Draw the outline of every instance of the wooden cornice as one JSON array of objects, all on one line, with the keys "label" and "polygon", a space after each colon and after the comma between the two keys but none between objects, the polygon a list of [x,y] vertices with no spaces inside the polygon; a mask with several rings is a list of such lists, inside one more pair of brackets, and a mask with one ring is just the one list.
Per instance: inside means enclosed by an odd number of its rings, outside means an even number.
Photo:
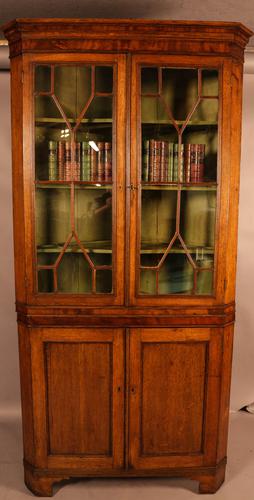
[{"label": "wooden cornice", "polygon": [[211,54],[232,57],[242,60],[244,48],[253,32],[240,23],[234,22],[175,21],[168,21],[136,19],[16,19],[4,25],[2,29],[9,42],[11,58],[22,53],[52,52],[93,51],[104,51],[141,52],[145,51],[167,53]]}]

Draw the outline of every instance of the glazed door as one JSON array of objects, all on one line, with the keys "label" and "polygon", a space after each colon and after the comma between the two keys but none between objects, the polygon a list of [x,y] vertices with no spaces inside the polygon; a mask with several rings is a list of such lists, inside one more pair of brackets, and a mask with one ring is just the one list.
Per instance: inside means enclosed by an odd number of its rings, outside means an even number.
[{"label": "glazed door", "polygon": [[219,174],[219,114],[220,106],[221,70],[219,61],[210,61],[192,58],[188,64],[178,57],[173,58],[137,56],[133,58],[132,130],[131,171],[131,233],[130,240],[131,268],[130,299],[132,304],[169,304],[180,300],[201,302],[204,298],[211,302],[217,291],[216,266],[216,222],[218,203],[217,197]]},{"label": "glazed door", "polygon": [[125,60],[123,56],[87,56],[71,57],[71,62],[52,56],[43,59],[33,60],[32,68],[33,72],[32,93],[34,124],[33,131],[34,153],[34,163],[31,165],[34,189],[34,197],[32,204],[35,213],[33,218],[34,226],[34,292],[37,302],[41,300],[58,303],[70,302],[92,304],[108,304],[123,303],[124,223],[124,193],[125,171],[124,151],[125,123]]},{"label": "glazed door", "polygon": [[34,429],[36,444],[36,461],[40,466],[52,468],[69,468],[73,466],[83,468],[97,470],[101,467],[109,469],[123,467],[124,427],[124,346],[123,331],[119,329],[82,329],[40,328],[31,331],[31,351],[33,399],[34,409]]},{"label": "glazed door", "polygon": [[208,438],[217,435],[217,429],[220,395],[220,377],[222,349],[221,344],[221,331],[214,329],[175,328],[163,329],[131,329],[130,334],[130,376],[129,399],[129,456],[130,466],[136,469],[154,469],[176,467],[201,466],[216,460],[216,442]]}]

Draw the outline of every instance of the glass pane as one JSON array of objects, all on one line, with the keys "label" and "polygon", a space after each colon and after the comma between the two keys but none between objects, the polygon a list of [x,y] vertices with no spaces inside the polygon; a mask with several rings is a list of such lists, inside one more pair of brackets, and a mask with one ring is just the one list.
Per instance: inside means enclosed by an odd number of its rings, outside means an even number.
[{"label": "glass pane", "polygon": [[92,289],[92,275],[91,268],[88,263],[84,256],[76,244],[76,249],[71,246],[64,255],[59,265],[57,274],[58,280],[58,291],[64,293],[91,293]]},{"label": "glass pane", "polygon": [[141,93],[144,94],[158,94],[159,90],[158,75],[158,68],[156,67],[145,67],[141,69]]},{"label": "glass pane", "polygon": [[87,111],[86,115],[88,119],[94,120],[98,119],[102,120],[107,119],[111,119],[112,121],[112,98],[110,97],[99,97],[95,96],[90,105]]},{"label": "glass pane", "polygon": [[36,244],[39,249],[47,248],[63,245],[71,231],[70,212],[70,190],[69,186],[53,185],[42,185],[36,189],[35,203],[36,225]]},{"label": "glass pane", "polygon": [[44,269],[38,271],[38,291],[41,293],[53,293],[54,291],[54,285],[53,270],[51,269]]},{"label": "glass pane", "polygon": [[195,69],[162,68],[162,99],[158,99],[158,119],[169,119],[167,108],[168,110],[169,108],[175,120],[180,121],[184,121],[193,108],[198,98],[198,71]]},{"label": "glass pane", "polygon": [[141,252],[147,252],[150,250],[157,251],[157,249],[165,248],[174,235],[176,228],[176,191],[170,190],[153,189],[149,189],[150,185],[147,189],[145,187],[142,191],[141,234]]},{"label": "glass pane", "polygon": [[188,190],[183,191],[181,195],[181,215],[180,230],[183,239],[188,248],[207,248],[214,249],[215,223],[216,195],[216,191],[205,188],[200,188],[202,189]]},{"label": "glass pane", "polygon": [[[113,68],[108,66],[57,65],[51,67],[43,66],[36,68],[35,119],[35,167],[36,189],[35,199],[36,221],[36,240],[38,275],[38,291],[65,293],[113,293],[112,264],[112,166],[113,162],[112,147]],[[43,95],[52,80],[52,95]],[[109,95],[95,96],[96,92]],[[55,76],[51,80],[50,71]]]},{"label": "glass pane", "polygon": [[102,293],[111,293],[112,291],[112,270],[106,270],[98,270],[96,273],[96,286],[97,292]]},{"label": "glass pane", "polygon": [[95,72],[95,88],[96,92],[108,93],[112,93],[113,91],[113,68],[109,66],[100,67],[96,67]]},{"label": "glass pane", "polygon": [[76,121],[90,97],[92,92],[91,83],[91,66],[75,66],[63,65],[61,66],[56,66],[55,69],[54,93],[62,109],[69,120]]},{"label": "glass pane", "polygon": [[[206,270],[208,271],[203,270],[203,271],[198,272],[197,279],[197,294],[202,295],[208,295],[212,294],[213,290],[213,270],[210,271]],[[205,263],[205,264],[209,265],[209,262]]]},{"label": "glass pane", "polygon": [[218,71],[213,69],[202,70],[202,96],[218,96],[219,92],[219,88]]},{"label": "glass pane", "polygon": [[141,69],[141,139],[142,143],[140,172],[142,181],[141,198],[141,223],[140,294],[213,294],[214,250],[217,187],[218,115],[219,111],[218,90],[218,70],[210,69],[150,67]]},{"label": "glass pane", "polygon": [[[92,186],[90,187],[82,187],[76,188],[75,199],[75,229],[82,244],[88,251],[89,249],[91,259],[93,260],[93,254],[101,254],[102,260],[101,265],[108,264],[108,257],[110,257],[110,263],[111,265],[112,247],[112,190],[101,187]],[[107,260],[107,262],[103,262],[103,255]]]},{"label": "glass pane", "polygon": [[192,266],[186,256],[182,248],[176,245],[167,256],[159,272],[159,294],[188,294],[192,293],[193,287],[193,283],[194,271]]},{"label": "glass pane", "polygon": [[49,92],[51,89],[51,70],[50,66],[42,65],[35,67],[35,91],[45,92]]},{"label": "glass pane", "polygon": [[[140,272],[140,292],[141,294],[145,294],[156,295],[156,272],[152,270],[148,269],[141,269]],[[147,265],[151,264],[151,259],[146,259],[148,260],[148,264]],[[145,262],[144,265],[146,265]]]}]

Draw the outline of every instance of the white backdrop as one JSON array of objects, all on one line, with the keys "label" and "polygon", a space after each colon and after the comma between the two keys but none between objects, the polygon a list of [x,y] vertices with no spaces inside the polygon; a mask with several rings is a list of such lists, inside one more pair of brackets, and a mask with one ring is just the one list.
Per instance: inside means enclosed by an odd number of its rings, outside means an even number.
[{"label": "white backdrop", "polygon": [[[235,411],[254,400],[254,307],[253,303],[254,291],[254,72],[244,74],[243,129],[240,200],[239,238],[238,253],[237,291],[237,317],[235,333],[235,345],[233,363],[233,373],[231,399],[231,409]],[[1,154],[0,183],[0,233],[1,243],[0,266],[0,364],[0,412],[20,412],[20,403],[16,325],[16,317],[14,303],[13,247],[12,239],[11,167],[9,73],[0,71],[0,107],[1,111],[0,130],[0,150]],[[247,70],[252,71],[254,55],[249,54],[247,58]],[[0,49],[4,55],[6,50]],[[2,56],[0,51],[0,63]]]}]

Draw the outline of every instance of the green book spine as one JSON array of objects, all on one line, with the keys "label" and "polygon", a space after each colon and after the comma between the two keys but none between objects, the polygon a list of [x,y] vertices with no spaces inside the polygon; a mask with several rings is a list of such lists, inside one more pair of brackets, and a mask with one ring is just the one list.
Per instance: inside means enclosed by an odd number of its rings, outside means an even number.
[{"label": "green book spine", "polygon": [[57,180],[58,178],[57,158],[57,142],[55,141],[49,141],[49,148],[48,167],[48,179],[51,181]]},{"label": "green book spine", "polygon": [[90,181],[91,176],[90,169],[90,162],[89,145],[88,141],[83,141],[81,144],[81,180],[86,181]]},{"label": "green book spine", "polygon": [[150,163],[149,154],[149,140],[145,140],[143,143],[143,161],[142,176],[143,182],[148,182],[149,178],[149,161]]}]

